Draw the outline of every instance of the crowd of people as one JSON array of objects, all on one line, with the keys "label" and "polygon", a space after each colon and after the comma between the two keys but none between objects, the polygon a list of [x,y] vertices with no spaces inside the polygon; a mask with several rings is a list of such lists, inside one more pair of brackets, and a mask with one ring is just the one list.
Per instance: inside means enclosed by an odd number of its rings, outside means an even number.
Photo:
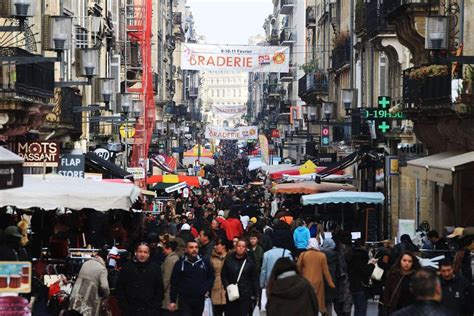
[{"label": "crowd of people", "polygon": [[[465,247],[473,241],[457,234],[442,239],[436,231],[429,231],[427,247],[437,256],[437,251],[457,249],[440,262],[438,271],[421,267],[418,257],[420,250],[407,235],[401,236],[400,243],[392,247],[388,240],[368,246],[360,239],[353,241],[351,233],[336,224],[326,229],[310,217],[301,216],[297,207],[284,208],[281,200],[271,198],[269,189],[248,183],[254,180],[247,170],[246,157],[239,155],[235,143],[224,143],[215,167],[205,170],[211,185],[192,190],[187,198],[176,194],[159,215],[154,212],[125,215],[120,212],[107,216],[90,213],[83,218],[83,231],[89,232],[92,226],[95,238],[74,229],[57,229],[57,223],[67,227],[68,220],[57,220],[50,234],[54,240],[64,235],[69,243],[85,235],[93,246],[101,248],[112,241],[121,251],[102,250],[81,266],[73,287],[65,315],[102,315],[108,309],[122,315],[171,315],[194,316],[211,315],[241,316],[254,315],[255,309],[270,316],[311,315],[366,315],[369,297],[379,297],[378,315],[473,315],[474,301],[469,252]],[[0,260],[27,260],[28,247],[22,238],[26,235],[17,225],[5,228],[0,248]],[[51,315],[48,310],[33,306],[36,315]],[[211,179],[228,179],[225,183]],[[104,232],[104,237],[99,237],[97,231]]]}]

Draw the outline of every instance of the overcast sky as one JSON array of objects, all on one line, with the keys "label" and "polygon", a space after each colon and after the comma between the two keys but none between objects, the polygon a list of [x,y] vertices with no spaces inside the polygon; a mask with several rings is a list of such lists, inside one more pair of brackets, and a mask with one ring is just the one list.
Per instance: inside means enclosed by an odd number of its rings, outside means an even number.
[{"label": "overcast sky", "polygon": [[193,14],[198,35],[205,35],[207,43],[214,44],[247,44],[250,36],[257,35],[264,35],[263,24],[267,16],[273,12],[272,0],[187,0],[187,5],[190,7]]}]

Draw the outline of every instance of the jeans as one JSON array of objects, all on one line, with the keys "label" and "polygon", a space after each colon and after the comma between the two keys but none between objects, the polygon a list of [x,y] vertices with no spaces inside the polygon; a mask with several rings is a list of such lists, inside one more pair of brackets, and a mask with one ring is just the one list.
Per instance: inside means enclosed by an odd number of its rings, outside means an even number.
[{"label": "jeans", "polygon": [[367,296],[365,292],[366,291],[360,291],[356,292],[352,292],[352,295],[354,307],[354,316],[366,316],[367,312]]},{"label": "jeans", "polygon": [[193,298],[187,298],[179,297],[178,301],[180,314],[182,316],[202,316],[204,308],[204,297],[202,298],[197,299]]}]

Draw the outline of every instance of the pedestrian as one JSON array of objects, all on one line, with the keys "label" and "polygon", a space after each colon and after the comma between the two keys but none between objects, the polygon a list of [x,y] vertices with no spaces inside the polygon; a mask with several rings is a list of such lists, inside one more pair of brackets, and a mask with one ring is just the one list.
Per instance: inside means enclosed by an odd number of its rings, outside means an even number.
[{"label": "pedestrian", "polygon": [[354,307],[354,316],[365,316],[367,313],[367,304],[368,296],[367,289],[371,275],[374,269],[374,264],[369,264],[369,258],[367,250],[364,247],[362,239],[359,239],[355,241],[348,264],[349,280]]},{"label": "pedestrian", "polygon": [[207,260],[210,260],[212,252],[213,252],[215,243],[214,242],[215,237],[213,232],[209,229],[205,229],[200,231],[198,239],[199,239],[200,246],[199,251],[199,255],[203,258]]},{"label": "pedestrian", "polygon": [[224,240],[227,240],[225,232],[220,228],[220,223],[215,219],[214,218],[211,222],[211,227],[212,231],[216,237],[216,238],[220,238]]},{"label": "pedestrian", "polygon": [[324,253],[320,252],[319,244],[315,238],[310,238],[308,245],[308,250],[302,253],[298,259],[297,266],[302,276],[306,278],[312,286],[317,296],[319,309],[322,314],[326,312],[325,302],[324,281],[326,281],[331,288],[335,288],[335,285],[329,272],[329,270],[326,257]]},{"label": "pedestrian", "polygon": [[243,228],[238,212],[234,210],[231,210],[227,219],[221,223],[221,228],[225,231],[227,239],[230,245],[234,237],[242,238],[243,236]]},{"label": "pedestrian", "polygon": [[321,247],[321,251],[326,255],[329,271],[332,279],[336,286],[336,288],[331,288],[326,281],[325,284],[325,301],[326,311],[325,316],[332,316],[333,301],[337,296],[337,286],[338,288],[337,279],[337,275],[338,257],[336,251],[335,252],[336,245],[332,238],[327,238],[323,240],[323,244]]},{"label": "pedestrian", "polygon": [[[164,316],[169,315],[173,315],[174,312],[169,311],[170,297],[170,282],[172,273],[175,263],[179,260],[179,256],[176,252],[178,247],[178,242],[174,240],[169,241],[164,243],[163,250],[164,256],[165,254],[165,259],[161,268],[162,270],[164,290],[164,298],[162,304],[163,314]],[[176,309],[180,309],[177,306]]]},{"label": "pedestrian", "polygon": [[175,265],[171,276],[170,287],[170,304],[168,308],[171,311],[175,311],[177,307],[178,302],[181,316],[202,316],[205,298],[210,292],[213,286],[215,278],[213,268],[208,260],[201,258],[198,254],[198,243],[195,241],[188,241],[186,245],[186,250],[185,254]]},{"label": "pedestrian", "polygon": [[[424,268],[415,272],[410,283],[410,290],[408,294],[414,296],[414,303],[394,313],[393,316],[416,316],[420,315],[439,316],[450,316],[459,315],[450,310],[446,309],[441,303],[442,295],[442,291],[439,279],[433,271]],[[472,309],[471,314],[472,316]]]},{"label": "pedestrian", "polygon": [[117,299],[123,315],[138,316],[146,316],[159,315],[164,295],[163,279],[160,267],[155,263],[150,261],[150,246],[145,243],[140,243],[135,250],[135,256],[134,260],[126,263],[120,272],[117,287]]},{"label": "pedestrian", "polygon": [[446,238],[442,237],[440,237],[438,232],[436,230],[432,230],[427,233],[427,238],[429,242],[427,245],[425,245],[424,249],[439,250],[449,250],[448,244]]},{"label": "pedestrian", "polygon": [[190,241],[194,241],[195,239],[193,235],[191,233],[191,227],[188,223],[184,223],[181,227],[179,234],[178,232],[178,237],[185,241],[186,243]]},{"label": "pedestrian", "polygon": [[228,255],[224,263],[221,276],[224,287],[228,290],[229,285],[238,285],[239,298],[231,302],[228,296],[228,301],[225,314],[228,316],[251,316],[258,296],[258,282],[257,267],[254,258],[248,254],[247,242],[241,238],[237,243],[234,251]]},{"label": "pedestrian", "polygon": [[279,258],[286,257],[290,258],[291,261],[293,258],[290,250],[282,247],[277,243],[273,248],[263,253],[263,257],[262,264],[260,272],[260,288],[265,289],[266,287],[272,271],[276,262]]},{"label": "pedestrian", "polygon": [[410,236],[407,234],[402,234],[400,238],[400,243],[394,246],[391,252],[391,256],[390,258],[389,265],[392,266],[396,263],[402,253],[406,251],[409,251],[413,253],[419,252],[419,247],[414,244],[413,243]]},{"label": "pedestrian", "polygon": [[266,311],[269,316],[277,315],[294,316],[313,316],[319,314],[318,302],[313,287],[305,278],[301,276],[295,264],[290,258],[282,257],[277,260],[268,282],[267,289],[267,293],[268,301],[266,305]]},{"label": "pedestrian", "polygon": [[101,308],[101,304],[105,304],[104,300],[110,293],[108,281],[108,275],[106,265],[108,250],[105,249],[101,250],[94,256],[83,264],[80,270],[71,293],[69,305],[69,309],[78,313],[84,316],[93,316],[98,315]]},{"label": "pedestrian", "polygon": [[20,230],[17,226],[8,226],[3,233],[1,237],[0,244],[0,261],[19,261],[23,259],[20,255],[19,251],[21,238],[23,237]]},{"label": "pedestrian", "polygon": [[389,271],[387,276],[383,298],[383,303],[385,308],[385,312],[389,315],[400,309],[410,305],[414,302],[414,298],[409,289],[410,282],[415,272],[421,268],[418,259],[410,251],[405,251],[400,256],[393,267]]},{"label": "pedestrian", "polygon": [[261,265],[262,265],[263,255],[264,252],[262,247],[259,243],[261,234],[258,231],[252,230],[249,235],[250,249],[253,253],[255,257],[257,268],[258,273],[260,273]]},{"label": "pedestrian", "polygon": [[460,316],[465,316],[472,315],[474,308],[474,295],[471,284],[461,275],[455,274],[453,261],[449,259],[444,259],[439,264],[439,269],[442,293],[442,299],[441,304],[449,310]]},{"label": "pedestrian", "polygon": [[222,283],[221,274],[222,269],[227,253],[226,245],[227,245],[226,240],[220,238],[216,240],[213,252],[212,253],[210,262],[214,270],[215,275],[215,279],[213,287],[211,291],[211,298],[213,306],[213,312],[215,316],[220,316],[224,315],[227,301],[226,296],[226,292],[224,287]]},{"label": "pedestrian", "polygon": [[293,239],[295,244],[296,250],[296,254],[297,256],[301,253],[307,250],[308,243],[310,238],[310,233],[309,229],[308,229],[305,221],[301,219],[297,220],[298,226],[294,231],[293,234]]}]

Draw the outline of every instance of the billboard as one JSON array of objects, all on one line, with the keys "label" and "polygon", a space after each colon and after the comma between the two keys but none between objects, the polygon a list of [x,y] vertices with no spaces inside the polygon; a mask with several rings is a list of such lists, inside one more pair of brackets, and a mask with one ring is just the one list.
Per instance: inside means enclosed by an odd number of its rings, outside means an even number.
[{"label": "billboard", "polygon": [[258,139],[258,128],[255,126],[243,126],[235,128],[224,127],[210,126],[206,126],[205,138],[210,139],[233,140],[241,140]]},{"label": "billboard", "polygon": [[271,46],[229,45],[218,45],[200,44],[182,43],[183,51],[181,55],[181,68],[187,70],[210,71],[224,71],[257,72],[289,72],[289,47]]},{"label": "billboard", "polygon": [[15,144],[16,152],[20,157],[24,159],[23,167],[27,167],[57,167],[58,165],[60,153],[60,145],[58,142],[48,141],[31,141],[27,142],[19,142]]}]

